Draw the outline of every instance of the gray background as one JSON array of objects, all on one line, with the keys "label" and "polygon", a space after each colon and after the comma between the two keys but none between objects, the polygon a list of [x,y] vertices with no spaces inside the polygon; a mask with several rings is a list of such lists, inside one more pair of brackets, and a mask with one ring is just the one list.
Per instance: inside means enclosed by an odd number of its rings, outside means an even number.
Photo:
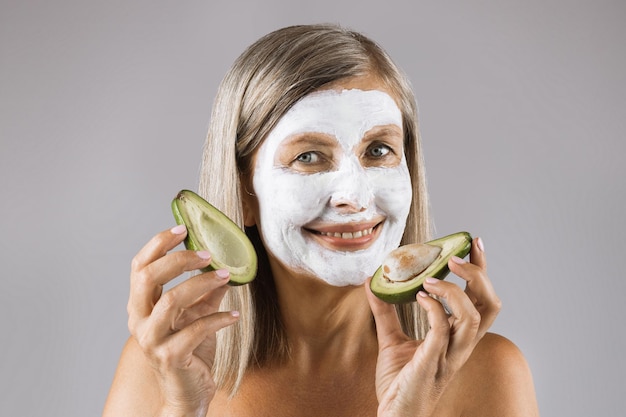
[{"label": "gray background", "polygon": [[215,90],[225,71],[244,48],[266,32],[292,23],[337,22],[369,34],[388,50],[412,80],[419,101],[429,183],[438,236],[464,229],[484,238],[492,279],[505,305],[493,329],[517,342],[532,367],[542,416],[620,416],[626,406],[623,305],[626,283],[620,263],[625,247],[624,133],[626,116],[626,7],[623,1],[336,1],[319,0],[300,3],[283,0],[244,3],[232,1],[42,1],[2,1],[0,13],[0,263],[2,267],[0,369],[0,415],[99,416],[125,338],[129,264],[134,253],[156,232],[174,225],[168,204],[178,189],[196,187],[201,147]]}]

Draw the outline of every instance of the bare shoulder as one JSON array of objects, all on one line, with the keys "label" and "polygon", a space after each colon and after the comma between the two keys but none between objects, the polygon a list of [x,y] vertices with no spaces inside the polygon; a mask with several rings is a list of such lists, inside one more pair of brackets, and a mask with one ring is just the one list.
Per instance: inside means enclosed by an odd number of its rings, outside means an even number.
[{"label": "bare shoulder", "polygon": [[492,365],[486,368],[489,372],[522,371],[528,369],[527,364],[522,352],[512,341],[500,335],[493,333],[487,333],[476,346],[470,360],[471,365],[474,361],[476,366],[483,366],[487,364]]},{"label": "bare shoulder", "polygon": [[515,416],[534,417],[539,415],[532,376],[527,361],[518,347],[505,337],[491,333],[487,333],[478,344],[465,365],[460,371],[452,387],[456,398],[465,398],[463,415],[472,416]]},{"label": "bare shoulder", "polygon": [[235,411],[227,393],[223,391],[217,391],[214,397],[209,405],[209,409],[207,413],[207,417],[231,417]]}]

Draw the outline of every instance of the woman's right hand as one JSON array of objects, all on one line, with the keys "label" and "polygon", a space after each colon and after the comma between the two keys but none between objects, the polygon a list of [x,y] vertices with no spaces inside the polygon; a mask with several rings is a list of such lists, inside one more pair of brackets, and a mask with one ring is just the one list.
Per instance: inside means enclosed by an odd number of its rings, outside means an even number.
[{"label": "woman's right hand", "polygon": [[206,267],[210,262],[210,253],[182,250],[169,252],[182,242],[186,235],[186,228],[182,225],[157,234],[138,253],[133,260],[131,270],[131,287],[128,305],[129,329],[154,371],[158,382],[162,402],[161,409],[163,415],[205,415],[209,404],[215,393],[215,385],[211,372],[215,353],[216,341],[215,332],[238,321],[239,312],[219,312],[219,305],[228,288],[229,271],[221,270],[198,274],[164,292],[162,287],[182,273]]}]

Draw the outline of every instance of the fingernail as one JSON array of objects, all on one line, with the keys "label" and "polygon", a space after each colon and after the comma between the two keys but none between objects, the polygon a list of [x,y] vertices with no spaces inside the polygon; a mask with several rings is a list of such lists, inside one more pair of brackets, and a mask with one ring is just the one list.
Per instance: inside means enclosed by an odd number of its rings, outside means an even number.
[{"label": "fingernail", "polygon": [[216,275],[220,278],[225,279],[229,277],[229,271],[226,269],[219,269],[215,271]]},{"label": "fingernail", "polygon": [[457,256],[452,256],[451,259],[454,263],[461,265],[466,263],[466,261],[462,259]]},{"label": "fingernail", "polygon": [[238,318],[240,315],[239,311],[231,311],[230,313],[232,317]]},{"label": "fingernail", "polygon": [[479,249],[483,252],[485,251],[483,240],[479,237],[477,240],[477,244]]},{"label": "fingernail", "polygon": [[436,284],[440,281],[438,279],[431,277],[427,277],[426,279],[425,277],[425,282],[429,284]]},{"label": "fingernail", "polygon": [[427,298],[428,296],[428,294],[424,291],[420,291],[419,290],[418,295],[423,298]]},{"label": "fingernail", "polygon": [[178,225],[170,229],[171,233],[178,235],[185,233],[186,229],[186,226],[183,224],[179,225]]},{"label": "fingernail", "polygon": [[211,258],[211,254],[207,251],[197,251],[196,253],[198,257],[199,257],[204,260],[207,260]]}]

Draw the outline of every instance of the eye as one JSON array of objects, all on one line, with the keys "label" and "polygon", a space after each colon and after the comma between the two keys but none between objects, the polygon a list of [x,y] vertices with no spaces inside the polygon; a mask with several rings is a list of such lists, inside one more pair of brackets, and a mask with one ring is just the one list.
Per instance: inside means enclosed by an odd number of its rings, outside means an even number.
[{"label": "eye", "polygon": [[300,163],[307,164],[314,164],[319,162],[320,161],[320,157],[317,153],[313,152],[306,152],[297,156],[295,160]]},{"label": "eye", "polygon": [[362,153],[360,158],[362,166],[367,167],[394,167],[401,163],[402,157],[402,148],[386,141],[376,141],[369,144]]},{"label": "eye", "polygon": [[382,158],[389,154],[391,151],[390,147],[386,145],[382,144],[376,144],[368,149],[368,153],[370,157],[377,158]]},{"label": "eye", "polygon": [[289,165],[290,168],[298,172],[305,173],[313,173],[327,171],[333,169],[333,163],[332,156],[329,156],[322,152],[318,151],[307,151],[297,155]]}]

